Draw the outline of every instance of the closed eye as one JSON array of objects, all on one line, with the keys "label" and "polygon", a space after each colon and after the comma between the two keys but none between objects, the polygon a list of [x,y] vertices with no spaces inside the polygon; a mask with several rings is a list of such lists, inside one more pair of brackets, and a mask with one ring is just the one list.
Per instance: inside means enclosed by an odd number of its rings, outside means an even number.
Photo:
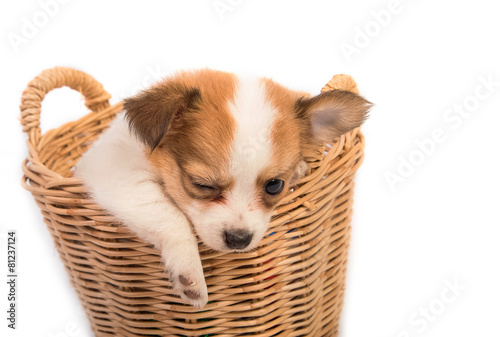
[{"label": "closed eye", "polygon": [[192,181],[192,184],[196,187],[201,190],[216,190],[216,187],[195,181]]}]

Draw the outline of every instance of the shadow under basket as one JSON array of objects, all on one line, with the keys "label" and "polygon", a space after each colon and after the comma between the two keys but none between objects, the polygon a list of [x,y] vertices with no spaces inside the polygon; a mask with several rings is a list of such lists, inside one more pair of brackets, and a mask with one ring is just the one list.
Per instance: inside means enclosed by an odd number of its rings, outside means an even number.
[{"label": "shadow under basket", "polygon": [[[96,336],[336,336],[343,302],[352,210],[353,178],[363,159],[364,139],[358,127],[307,156],[310,172],[284,199],[276,209],[268,230],[257,249],[246,253],[222,253],[212,251],[200,243],[199,247],[209,293],[209,302],[203,309],[196,309],[183,302],[173,291],[157,250],[137,237],[86,196],[82,181],[72,176],[74,165],[89,146],[107,127],[117,113],[122,110],[122,104],[109,105],[110,96],[97,81],[85,73],[69,68],[56,67],[43,72],[29,83],[22,96],[21,115],[23,129],[28,135],[29,156],[23,163],[23,185],[34,196],[69,276]],[[77,121],[67,123],[42,135],[39,125],[41,103],[47,92],[66,85],[85,96],[87,106],[92,112]],[[336,75],[322,90],[342,89],[357,92],[356,83],[348,75]]]}]

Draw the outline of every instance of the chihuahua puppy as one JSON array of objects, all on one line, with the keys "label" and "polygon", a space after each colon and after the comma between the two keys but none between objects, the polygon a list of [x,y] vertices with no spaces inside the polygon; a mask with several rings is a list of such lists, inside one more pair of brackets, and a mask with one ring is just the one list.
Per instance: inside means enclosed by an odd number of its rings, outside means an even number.
[{"label": "chihuahua puppy", "polygon": [[365,119],[371,104],[359,95],[347,91],[333,90],[314,96],[291,90],[265,78],[241,78],[233,74],[214,70],[198,70],[178,73],[131,98],[124,100],[124,111],[117,116],[110,126],[81,158],[75,169],[75,176],[82,178],[92,198],[99,204],[120,220],[141,238],[159,249],[173,287],[178,295],[193,306],[202,307],[207,303],[208,296],[195,233],[209,247],[217,251],[244,252],[255,248],[265,233],[274,207],[302,177],[307,167],[303,159],[303,154],[361,125]]}]

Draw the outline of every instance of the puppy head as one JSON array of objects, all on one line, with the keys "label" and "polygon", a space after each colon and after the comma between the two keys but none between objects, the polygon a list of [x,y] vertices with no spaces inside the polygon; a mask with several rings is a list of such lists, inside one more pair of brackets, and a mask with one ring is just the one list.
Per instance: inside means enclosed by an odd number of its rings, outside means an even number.
[{"label": "puppy head", "polygon": [[125,101],[124,107],[131,129],[145,145],[148,157],[164,184],[166,196],[179,207],[190,220],[203,242],[213,249],[221,251],[245,251],[255,248],[265,233],[274,207],[288,192],[291,186],[299,180],[304,170],[303,153],[361,125],[370,107],[370,103],[361,97],[350,92],[335,90],[312,97],[285,88],[268,79],[241,79],[232,74],[210,70],[182,72]]}]

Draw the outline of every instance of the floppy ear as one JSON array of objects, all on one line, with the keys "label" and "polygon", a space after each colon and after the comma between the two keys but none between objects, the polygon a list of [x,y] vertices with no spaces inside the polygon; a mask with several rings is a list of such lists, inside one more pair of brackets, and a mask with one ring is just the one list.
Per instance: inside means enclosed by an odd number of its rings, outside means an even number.
[{"label": "floppy ear", "polygon": [[361,125],[365,120],[372,105],[370,102],[358,95],[349,91],[337,90],[331,90],[310,98],[300,98],[295,104],[296,115],[302,123],[303,127],[303,141],[307,147],[317,147]]},{"label": "floppy ear", "polygon": [[165,135],[172,126],[184,113],[195,110],[201,98],[199,89],[187,87],[177,83],[165,82],[146,90],[133,97],[124,100],[124,105],[125,115],[129,123],[130,129],[137,135],[139,139],[153,151],[158,146]]}]

